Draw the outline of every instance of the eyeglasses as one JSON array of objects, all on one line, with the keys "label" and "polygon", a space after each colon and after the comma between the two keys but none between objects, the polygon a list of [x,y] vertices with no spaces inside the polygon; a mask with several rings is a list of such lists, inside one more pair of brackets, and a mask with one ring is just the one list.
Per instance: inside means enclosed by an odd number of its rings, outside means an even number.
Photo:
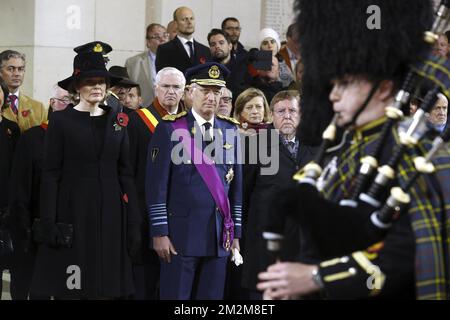
[{"label": "eyeglasses", "polygon": [[220,100],[221,101],[225,103],[228,103],[232,101],[232,98],[230,97],[221,97]]},{"label": "eyeglasses", "polygon": [[153,39],[157,40],[168,39],[169,37],[169,33],[165,33],[161,35],[159,34],[153,35],[146,38],[150,40]]},{"label": "eyeglasses", "polygon": [[280,117],[282,117],[288,114],[289,116],[293,117],[298,115],[299,114],[298,110],[293,109],[290,109],[286,110],[274,110],[274,114]]}]

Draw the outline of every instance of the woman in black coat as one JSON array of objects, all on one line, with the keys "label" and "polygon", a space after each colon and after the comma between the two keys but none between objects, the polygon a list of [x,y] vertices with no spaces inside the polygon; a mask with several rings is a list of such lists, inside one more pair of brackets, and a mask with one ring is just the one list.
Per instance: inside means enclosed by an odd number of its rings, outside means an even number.
[{"label": "woman in black coat", "polygon": [[102,105],[108,86],[120,80],[107,72],[102,55],[98,53],[79,53],[75,58],[73,75],[57,84],[61,87],[80,96],[80,101],[76,106],[70,106],[65,110],[52,114],[45,139],[44,158],[41,189],[41,221],[34,229],[37,239],[40,231],[44,244],[40,246],[37,256],[31,291],[33,293],[73,299],[97,299],[127,297],[133,293],[131,257],[139,244],[140,217],[138,212],[136,194],[129,163],[129,147],[126,127],[128,119],[125,114],[116,112],[109,107]]}]

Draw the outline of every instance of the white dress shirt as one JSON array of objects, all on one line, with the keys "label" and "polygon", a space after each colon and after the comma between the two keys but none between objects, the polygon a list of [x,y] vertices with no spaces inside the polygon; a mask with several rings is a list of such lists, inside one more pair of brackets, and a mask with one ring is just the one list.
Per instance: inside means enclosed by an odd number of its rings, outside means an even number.
[{"label": "white dress shirt", "polygon": [[177,36],[178,38],[182,43],[186,51],[188,56],[190,57],[190,49],[188,44],[186,43],[189,41],[191,41],[192,42],[193,52],[195,52],[195,46],[193,37],[189,38],[189,39],[182,37],[178,35]]},{"label": "white dress shirt", "polygon": [[209,130],[210,134],[210,135],[213,139],[214,135],[213,134],[214,120],[214,116],[208,121],[203,118],[192,108],[192,113],[196,121],[202,132],[202,135],[205,136],[205,127],[202,125],[207,122],[211,123],[211,126]]}]

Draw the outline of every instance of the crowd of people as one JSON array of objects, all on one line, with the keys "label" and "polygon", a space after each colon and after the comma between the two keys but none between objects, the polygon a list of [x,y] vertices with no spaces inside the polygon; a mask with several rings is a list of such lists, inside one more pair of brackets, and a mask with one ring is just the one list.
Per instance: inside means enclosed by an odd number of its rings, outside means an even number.
[{"label": "crowd of people", "polygon": [[[394,125],[387,135],[382,133],[386,116],[409,66],[426,50],[438,61],[445,61],[450,52],[447,34],[439,33],[433,49],[426,47],[421,34],[431,28],[432,14],[431,1],[375,1],[388,12],[382,30],[373,31],[361,26],[361,9],[372,1],[342,0],[340,6],[330,0],[297,1],[298,18],[287,30],[285,42],[273,28],[263,28],[259,34],[259,48],[246,48],[240,41],[241,28],[238,18],[226,17],[219,28],[211,29],[205,42],[195,38],[195,14],[189,7],[177,7],[169,24],[151,23],[145,31],[147,51],[127,59],[124,66],[108,66],[108,54],[114,48],[99,40],[76,47],[72,74],[54,85],[48,108],[25,94],[21,88],[26,70],[26,55],[10,49],[0,53],[0,189],[0,271],[11,271],[11,299],[109,299],[162,300],[340,298],[364,299],[373,297],[435,299],[450,299],[448,231],[450,218],[448,186],[448,149],[438,154],[435,174],[420,180],[409,193],[409,203],[383,238],[365,247],[346,247],[346,241],[360,225],[339,220],[341,212],[354,210],[338,204],[351,197],[357,187],[359,164],[373,152],[379,157],[380,164],[393,164],[389,157],[400,139]],[[433,138],[447,131],[448,86],[442,84],[425,116],[426,137],[395,159],[393,183],[403,187],[415,172],[414,159],[429,149]],[[311,142],[321,139],[304,133],[320,129],[334,111],[338,116],[334,124],[344,132],[341,143],[330,149]],[[408,99],[404,117],[412,116],[430,100],[418,90]],[[319,166],[320,186],[318,191],[304,180],[305,169],[311,164]],[[376,288],[365,285],[370,277],[376,278]],[[275,235],[278,250],[269,246]],[[355,206],[365,213],[367,206],[359,203]],[[328,233],[331,224],[341,232]],[[408,31],[407,35],[396,31],[401,27]],[[321,10],[333,4],[336,10]],[[381,136],[390,137],[380,145]]]}]

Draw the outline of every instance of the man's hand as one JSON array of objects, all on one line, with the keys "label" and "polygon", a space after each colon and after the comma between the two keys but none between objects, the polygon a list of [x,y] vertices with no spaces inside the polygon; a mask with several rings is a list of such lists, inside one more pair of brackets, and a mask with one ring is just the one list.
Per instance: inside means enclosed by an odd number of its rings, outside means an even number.
[{"label": "man's hand", "polygon": [[168,236],[162,236],[160,237],[153,237],[153,248],[157,253],[160,258],[165,262],[170,263],[171,261],[171,254],[177,255],[178,254],[175,249]]},{"label": "man's hand", "polygon": [[233,242],[232,244],[231,249],[233,252],[233,249],[238,249],[236,250],[240,251],[239,239],[235,238],[234,240],[233,238]]},{"label": "man's hand", "polygon": [[312,274],[313,270],[317,269],[317,266],[298,263],[283,262],[274,264],[268,267],[267,271],[259,273],[258,277],[260,281],[257,286],[258,290],[264,291],[264,299],[287,299],[299,296],[310,294],[320,289],[315,283],[312,278]]}]

